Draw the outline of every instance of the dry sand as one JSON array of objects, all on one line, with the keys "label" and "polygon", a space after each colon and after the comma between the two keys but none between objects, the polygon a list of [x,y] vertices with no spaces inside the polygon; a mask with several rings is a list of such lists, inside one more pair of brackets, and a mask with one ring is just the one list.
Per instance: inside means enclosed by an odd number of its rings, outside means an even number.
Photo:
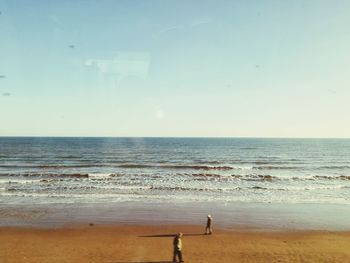
[{"label": "dry sand", "polygon": [[350,262],[350,232],[309,231],[285,232],[276,232],[215,230],[214,234],[210,236],[203,235],[204,227],[183,225],[175,226],[133,226],[129,225],[105,226],[78,226],[53,229],[17,228],[4,227],[0,229],[0,263],[13,263],[25,262],[32,263],[57,262],[61,263],[70,262],[109,262],[120,263],[137,262],[141,263],[152,262],[171,262],[172,254],[172,234],[180,231],[184,232],[183,243],[183,253],[185,262],[195,263],[216,262],[332,262]]}]

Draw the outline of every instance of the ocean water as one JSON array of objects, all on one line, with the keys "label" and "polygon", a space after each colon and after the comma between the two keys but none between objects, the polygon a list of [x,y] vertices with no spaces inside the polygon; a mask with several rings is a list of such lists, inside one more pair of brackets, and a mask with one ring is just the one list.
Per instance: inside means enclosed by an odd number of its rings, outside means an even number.
[{"label": "ocean water", "polygon": [[188,202],[239,203],[303,204],[350,204],[350,139],[280,139],[236,138],[71,138],[25,137],[0,137],[0,203],[8,205],[53,204],[137,202],[159,202],[184,203]]}]

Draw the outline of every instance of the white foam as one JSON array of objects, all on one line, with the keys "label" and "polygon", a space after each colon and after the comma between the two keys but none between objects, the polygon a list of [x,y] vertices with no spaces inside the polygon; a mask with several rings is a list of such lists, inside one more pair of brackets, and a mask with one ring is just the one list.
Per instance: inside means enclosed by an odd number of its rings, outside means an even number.
[{"label": "white foam", "polygon": [[88,176],[90,178],[99,178],[97,179],[104,178],[110,178],[116,176],[117,176],[117,174],[111,173],[89,173]]},{"label": "white foam", "polygon": [[0,179],[0,184],[24,184],[39,183],[40,181],[40,179],[34,180],[17,179],[14,178],[10,178],[6,179]]}]

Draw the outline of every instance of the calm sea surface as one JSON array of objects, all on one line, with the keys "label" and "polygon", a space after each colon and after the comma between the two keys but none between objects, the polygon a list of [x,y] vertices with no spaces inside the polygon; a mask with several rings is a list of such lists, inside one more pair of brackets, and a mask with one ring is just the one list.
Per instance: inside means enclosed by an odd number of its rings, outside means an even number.
[{"label": "calm sea surface", "polygon": [[221,138],[44,138],[0,137],[0,203],[7,204],[79,203],[91,203],[132,201],[141,202],[201,202],[280,203],[350,204],[350,139],[263,139]]}]

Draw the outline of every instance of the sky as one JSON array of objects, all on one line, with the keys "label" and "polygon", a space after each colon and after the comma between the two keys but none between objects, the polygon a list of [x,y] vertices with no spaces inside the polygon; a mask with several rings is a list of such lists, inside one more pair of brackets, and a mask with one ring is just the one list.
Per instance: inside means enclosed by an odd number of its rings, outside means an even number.
[{"label": "sky", "polygon": [[91,136],[244,137],[350,137],[350,1],[293,1],[194,1],[190,0],[126,1],[67,1],[36,1],[0,0],[0,136]]}]

